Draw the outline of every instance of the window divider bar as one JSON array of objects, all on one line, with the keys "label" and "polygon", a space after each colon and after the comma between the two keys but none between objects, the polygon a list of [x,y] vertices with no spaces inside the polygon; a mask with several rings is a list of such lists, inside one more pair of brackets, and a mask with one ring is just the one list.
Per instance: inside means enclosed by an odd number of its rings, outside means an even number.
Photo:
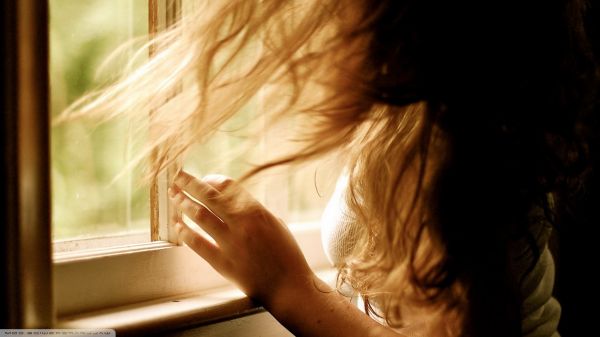
[{"label": "window divider bar", "polygon": [[[151,226],[151,241],[168,241],[173,243],[177,243],[176,236],[171,226],[169,226],[170,214],[176,211],[167,198],[167,193],[168,185],[180,165],[177,161],[174,165],[163,172],[152,182],[150,190]],[[150,38],[174,25],[181,17],[182,4],[181,0],[148,0],[148,21],[149,33]],[[149,53],[151,58],[157,51],[153,46],[150,46]],[[152,118],[152,112],[150,112],[149,118]],[[151,135],[153,130],[150,130]]]}]

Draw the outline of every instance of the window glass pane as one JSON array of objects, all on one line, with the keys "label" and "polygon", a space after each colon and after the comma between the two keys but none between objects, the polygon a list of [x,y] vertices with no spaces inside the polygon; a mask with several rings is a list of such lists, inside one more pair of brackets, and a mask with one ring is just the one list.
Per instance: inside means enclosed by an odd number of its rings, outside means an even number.
[{"label": "window glass pane", "polygon": [[[111,122],[99,125],[94,121],[81,119],[54,126],[51,133],[53,201],[53,239],[60,240],[87,237],[101,237],[136,232],[149,237],[149,189],[135,179],[141,175],[139,169],[123,175],[120,179],[113,181],[139,149],[139,144],[134,144],[132,137],[132,126],[122,121]],[[50,51],[51,107],[52,117],[56,116],[68,105],[87,91],[109,81],[109,74],[115,74],[118,67],[124,66],[128,54],[132,56],[135,46],[128,49],[101,74],[97,74],[98,67],[117,47],[137,36],[147,35],[148,29],[148,0],[50,0]]]}]

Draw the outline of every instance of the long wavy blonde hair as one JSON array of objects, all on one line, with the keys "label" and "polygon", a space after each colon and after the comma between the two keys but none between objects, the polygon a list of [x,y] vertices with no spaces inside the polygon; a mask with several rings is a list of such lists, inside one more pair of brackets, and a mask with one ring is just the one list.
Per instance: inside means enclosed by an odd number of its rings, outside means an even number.
[{"label": "long wavy blonde hair", "polygon": [[[431,205],[435,205],[436,188],[440,173],[452,152],[441,124],[446,112],[445,104],[414,93],[420,88],[404,84],[419,84],[411,68],[402,61],[431,55],[401,55],[404,47],[412,42],[410,32],[388,38],[384,18],[396,25],[407,11],[414,2],[333,0],[231,0],[227,1],[203,1],[202,6],[167,31],[158,35],[147,44],[157,51],[145,64],[126,74],[116,83],[84,97],[71,106],[61,117],[95,116],[106,120],[124,115],[148,126],[152,135],[138,160],[152,156],[149,172],[154,177],[184,154],[194,143],[207,141],[218,128],[259,94],[266,101],[262,113],[272,126],[285,117],[299,119],[303,126],[293,137],[301,145],[298,151],[262,164],[247,172],[246,177],[278,165],[302,162],[337,151],[344,154],[350,177],[347,203],[361,225],[359,239],[352,254],[340,271],[340,281],[348,283],[368,299],[373,299],[390,326],[399,327],[419,321],[426,323],[426,333],[438,336],[459,336],[469,330],[472,308],[468,303],[471,282],[457,274],[449,274],[447,247]],[[407,25],[419,25],[406,15]],[[375,39],[375,31],[388,42]]]}]

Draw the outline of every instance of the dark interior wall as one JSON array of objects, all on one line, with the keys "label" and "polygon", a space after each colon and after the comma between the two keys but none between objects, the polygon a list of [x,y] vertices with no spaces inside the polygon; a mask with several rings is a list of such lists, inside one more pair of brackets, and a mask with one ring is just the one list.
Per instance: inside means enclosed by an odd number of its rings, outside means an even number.
[{"label": "dark interior wall", "polygon": [[0,170],[0,220],[0,328],[13,327],[18,325],[16,312],[18,303],[14,294],[14,287],[18,285],[16,274],[17,263],[14,245],[16,241],[17,234],[14,230],[17,226],[17,185],[16,181],[17,168],[16,164],[17,160],[16,151],[17,138],[16,127],[16,92],[15,87],[16,77],[16,38],[15,1],[2,1],[0,38],[2,58],[1,64],[2,90],[0,105],[0,152],[1,159]]},{"label": "dark interior wall", "polygon": [[[598,238],[595,234],[600,223],[600,187],[598,173],[600,150],[598,119],[600,115],[600,100],[597,96],[595,110],[593,116],[589,122],[596,134],[593,134],[590,146],[590,153],[594,168],[573,204],[577,205],[566,217],[563,225],[556,232],[556,259],[557,273],[555,293],[562,306],[562,312],[559,331],[563,337],[597,335],[597,330],[600,283],[593,275],[597,273],[600,263],[597,258],[600,245]],[[586,18],[586,29],[591,42],[596,63],[600,65],[600,0],[589,0]],[[596,91],[600,92],[600,86]]]}]

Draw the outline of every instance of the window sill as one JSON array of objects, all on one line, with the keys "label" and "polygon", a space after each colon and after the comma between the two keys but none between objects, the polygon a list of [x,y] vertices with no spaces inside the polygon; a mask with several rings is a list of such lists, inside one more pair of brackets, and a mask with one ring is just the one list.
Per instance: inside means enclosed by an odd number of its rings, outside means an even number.
[{"label": "window sill", "polygon": [[261,311],[260,307],[255,304],[239,290],[229,288],[205,293],[189,294],[185,296],[178,296],[115,308],[61,318],[57,324],[57,328],[109,328],[117,330],[117,336],[144,335],[191,327],[229,318],[233,318]]},{"label": "window sill", "polygon": [[[210,291],[176,296],[130,305],[63,317],[59,318],[56,328],[109,328],[117,330],[117,336],[133,336],[163,333],[202,326],[206,329],[212,329],[211,324],[214,324],[214,328],[223,330],[222,323],[215,323],[251,315],[259,325],[282,329],[272,317],[263,315],[264,309],[253,302],[240,291],[232,287],[226,287]],[[318,272],[319,277],[331,283],[334,283],[336,272],[332,269],[325,269]],[[248,335],[247,331],[242,335]]]},{"label": "window sill", "polygon": [[[63,253],[55,255],[55,262],[53,266],[54,282],[54,302],[58,318],[71,316],[87,312],[96,312],[108,308],[115,308],[187,294],[211,293],[213,289],[220,289],[230,284],[211,268],[209,264],[187,247],[179,246],[166,242],[154,242],[146,244],[135,245],[121,248],[99,249],[83,252]],[[330,266],[321,247],[320,232],[318,223],[301,225],[291,228],[311,267],[317,270]]]}]

